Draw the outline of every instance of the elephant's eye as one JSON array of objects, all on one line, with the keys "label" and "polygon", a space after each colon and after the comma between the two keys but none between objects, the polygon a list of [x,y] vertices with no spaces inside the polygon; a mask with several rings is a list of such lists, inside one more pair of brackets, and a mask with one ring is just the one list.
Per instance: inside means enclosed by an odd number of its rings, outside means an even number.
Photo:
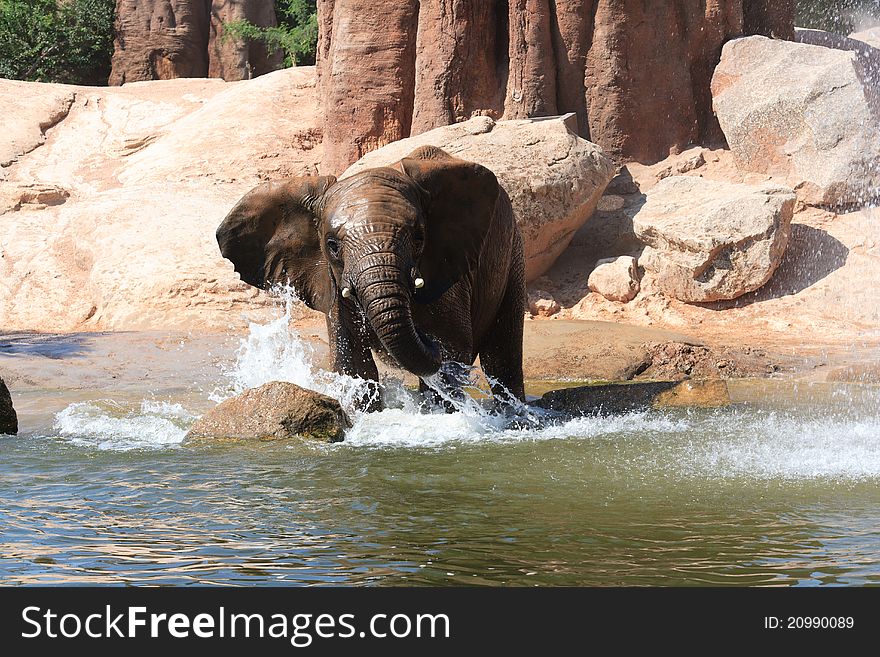
[{"label": "elephant's eye", "polygon": [[328,237],[326,242],[328,251],[332,258],[339,258],[340,248],[340,242],[336,238]]}]

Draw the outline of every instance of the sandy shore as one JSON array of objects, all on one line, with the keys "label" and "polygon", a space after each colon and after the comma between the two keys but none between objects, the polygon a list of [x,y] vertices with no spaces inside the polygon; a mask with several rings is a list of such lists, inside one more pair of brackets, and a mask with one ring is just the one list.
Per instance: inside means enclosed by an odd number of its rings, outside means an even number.
[{"label": "sandy shore", "polygon": [[[780,377],[817,381],[880,382],[880,351],[844,347],[806,348],[792,344],[773,349],[727,344],[692,334],[650,327],[599,321],[553,320],[530,320],[525,323],[524,370],[527,381],[611,381],[698,378],[741,378]],[[15,333],[0,334],[0,375],[13,391],[58,390],[104,390],[127,394],[145,394],[154,391],[208,391],[222,381],[222,372],[233,365],[243,333],[187,332],[121,332],[61,334]],[[329,358],[324,324],[312,318],[295,322],[296,329],[313,346],[316,364],[326,368]],[[385,371],[401,378],[401,371]]]}]

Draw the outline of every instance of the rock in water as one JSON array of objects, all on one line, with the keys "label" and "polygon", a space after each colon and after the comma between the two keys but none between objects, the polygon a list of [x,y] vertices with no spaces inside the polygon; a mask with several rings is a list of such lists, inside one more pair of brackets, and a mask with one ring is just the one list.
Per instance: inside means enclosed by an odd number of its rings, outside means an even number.
[{"label": "rock in water", "polygon": [[664,294],[688,302],[706,302],[733,299],[759,288],[768,281],[779,264],[789,239],[790,227],[796,197],[792,190],[773,186],[756,187],[747,185],[713,181],[691,176],[674,176],[662,180],[648,192],[646,203],[634,217],[633,226],[637,237],[647,246],[639,259],[640,265],[653,274],[655,283]]},{"label": "rock in water", "polygon": [[10,393],[4,381],[0,378],[0,434],[6,434],[15,435],[18,431],[18,424],[17,415],[13,406]]},{"label": "rock in water", "polygon": [[588,280],[588,286],[591,291],[595,292],[612,301],[629,302],[638,294],[640,287],[638,273],[638,265],[636,259],[631,256],[621,256],[619,257],[599,260],[596,266],[590,274]]},{"label": "rock in water", "polygon": [[322,442],[341,442],[344,438],[344,429],[351,427],[351,422],[336,400],[316,392],[285,382],[270,382],[222,402],[195,423],[186,436],[186,440],[211,438],[270,441],[299,437]]},{"label": "rock in water", "polygon": [[725,381],[717,380],[702,381],[665,381],[581,386],[550,391],[534,402],[535,406],[570,416],[619,414],[657,407],[694,407],[713,408],[727,405],[731,402]]},{"label": "rock in water", "polygon": [[757,37],[748,37],[726,43],[712,81],[713,106],[738,167],[742,170],[770,174],[787,180],[806,203],[834,206],[869,203],[880,196],[880,82],[880,53],[868,45],[853,51]]},{"label": "rock in water", "polygon": [[574,114],[568,116],[497,122],[482,115],[465,122],[443,127],[389,144],[364,156],[341,175],[345,178],[366,169],[392,164],[419,147],[429,145],[437,146],[456,157],[483,165],[492,171],[509,195],[524,240],[527,282],[543,274],[569,244],[574,234],[593,213],[607,185],[615,173],[614,165],[598,146],[579,137],[571,128],[576,125]]}]

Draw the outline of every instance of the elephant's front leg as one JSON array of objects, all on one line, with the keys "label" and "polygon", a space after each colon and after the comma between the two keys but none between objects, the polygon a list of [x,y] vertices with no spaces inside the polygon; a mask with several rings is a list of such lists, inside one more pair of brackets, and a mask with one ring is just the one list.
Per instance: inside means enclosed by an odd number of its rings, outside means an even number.
[{"label": "elephant's front leg", "polygon": [[381,411],[384,406],[378,372],[365,332],[350,318],[340,313],[329,313],[327,317],[327,327],[334,372],[363,379],[365,382],[356,402],[359,409],[368,412]]}]

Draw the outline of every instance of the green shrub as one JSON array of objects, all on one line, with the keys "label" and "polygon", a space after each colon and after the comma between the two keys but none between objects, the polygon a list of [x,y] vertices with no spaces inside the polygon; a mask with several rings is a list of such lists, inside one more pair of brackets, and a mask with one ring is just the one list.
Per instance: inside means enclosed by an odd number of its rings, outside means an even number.
[{"label": "green shrub", "polygon": [[283,67],[314,64],[318,34],[316,0],[276,0],[275,5],[278,27],[261,27],[244,20],[232,21],[224,24],[224,38],[245,39],[264,43],[268,51],[282,50],[285,54]]},{"label": "green shrub", "polygon": [[105,84],[110,70],[110,61],[113,50],[113,25],[115,0],[69,0],[63,3],[52,0],[0,0],[0,77],[36,81],[87,84]]}]

